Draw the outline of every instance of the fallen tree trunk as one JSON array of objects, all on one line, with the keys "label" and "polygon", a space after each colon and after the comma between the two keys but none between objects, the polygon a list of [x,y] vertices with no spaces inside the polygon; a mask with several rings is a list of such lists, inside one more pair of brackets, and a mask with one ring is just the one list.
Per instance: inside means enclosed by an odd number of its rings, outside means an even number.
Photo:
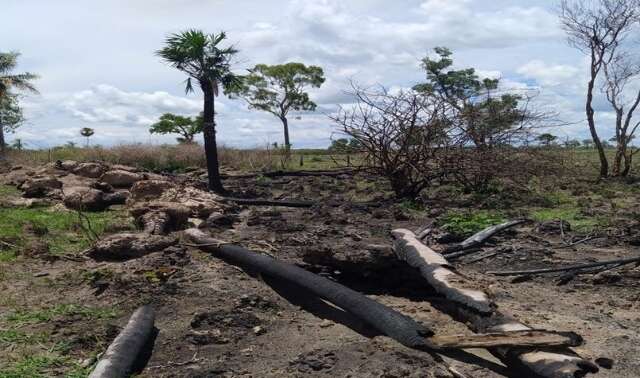
[{"label": "fallen tree trunk", "polygon": [[438,335],[429,338],[429,342],[441,349],[482,348],[489,348],[509,346],[528,347],[543,346],[547,347],[558,346],[578,346],[583,343],[583,339],[575,333],[571,332],[562,332],[542,330],[522,330],[518,331],[502,332],[471,335]]},{"label": "fallen tree trunk", "polygon": [[489,227],[471,236],[460,243],[445,248],[442,254],[449,258],[457,257],[465,255],[465,251],[479,246],[485,243],[490,238],[498,233],[515,226],[525,223],[527,220],[522,219],[507,222]]},{"label": "fallen tree trunk", "polygon": [[400,259],[405,261],[411,266],[418,269],[422,275],[437,292],[443,295],[448,299],[463,306],[471,308],[483,314],[489,314],[494,311],[494,306],[485,293],[470,288],[474,286],[460,280],[460,276],[452,271],[453,269],[443,257],[419,241],[413,232],[405,229],[398,229],[391,232],[396,239],[395,248],[395,253]]},{"label": "fallen tree trunk", "polygon": [[[498,311],[496,305],[488,300],[488,295],[470,295],[465,287],[474,286],[463,277],[448,269],[448,263],[445,259],[420,242],[412,231],[401,229],[392,231],[395,241],[395,249],[399,258],[405,260],[418,269],[429,283],[435,282],[434,289],[447,298],[451,299],[446,310],[455,318],[465,323],[476,333],[531,331],[531,328],[509,316]],[[514,348],[496,347],[489,350],[511,366],[522,367],[531,375],[550,378],[565,377],[581,377],[589,373],[597,372],[598,368],[595,364],[582,358],[568,348]],[[487,308],[495,309],[489,313],[477,310]],[[448,280],[456,279],[456,285],[447,284]]]},{"label": "fallen tree trunk", "polygon": [[562,267],[527,270],[511,271],[489,271],[485,273],[498,276],[527,275],[540,274],[580,270],[603,266],[610,265],[618,265],[618,267],[636,262],[640,262],[640,257],[634,257],[632,258],[620,259],[589,263],[573,265]]},{"label": "fallen tree trunk", "polygon": [[233,202],[239,205],[267,206],[279,206],[283,207],[304,208],[309,208],[314,206],[317,202],[307,201],[301,201],[279,200],[255,199],[224,198],[222,200],[226,202]]},{"label": "fallen tree trunk", "polygon": [[579,345],[583,340],[573,333],[538,330],[530,330],[511,332],[495,332],[490,334],[439,336],[434,336],[431,330],[417,323],[412,319],[353,290],[303,269],[245,249],[240,247],[220,242],[207,236],[198,229],[185,230],[185,236],[196,244],[190,244],[210,253],[232,264],[247,268],[266,276],[282,280],[302,288],[356,316],[384,334],[409,347],[420,349],[457,349],[469,347],[524,346],[554,346]]},{"label": "fallen tree trunk", "polygon": [[425,337],[434,334],[431,330],[417,323],[408,317],[342,285],[293,265],[284,263],[267,256],[256,253],[237,246],[225,244],[209,237],[197,229],[189,229],[185,231],[185,236],[203,250],[211,253],[229,263],[250,269],[271,277],[284,280],[300,287],[330,302],[363,320],[380,332],[396,340],[406,346],[416,348],[425,347]]},{"label": "fallen tree trunk", "polygon": [[142,351],[144,346],[149,340],[153,333],[155,317],[154,309],[150,306],[144,306],[137,309],[133,314],[125,327],[110,345],[88,378],[122,378],[129,377],[133,371],[134,365]]}]

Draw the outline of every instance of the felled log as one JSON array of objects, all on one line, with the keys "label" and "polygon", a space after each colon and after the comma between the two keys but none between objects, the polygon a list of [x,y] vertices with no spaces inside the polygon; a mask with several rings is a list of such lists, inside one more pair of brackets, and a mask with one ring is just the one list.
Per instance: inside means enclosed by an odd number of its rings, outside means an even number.
[{"label": "felled log", "polygon": [[501,332],[471,335],[437,335],[429,338],[429,342],[441,349],[478,348],[491,348],[509,346],[529,347],[542,346],[548,347],[559,346],[580,346],[583,342],[582,337],[572,332],[562,332],[542,330],[520,330],[522,331]]},{"label": "felled log", "polygon": [[[405,260],[417,268],[429,283],[436,282],[433,286],[435,290],[450,300],[444,307],[454,318],[463,322],[475,332],[484,334],[498,332],[531,331],[531,328],[508,315],[497,310],[497,305],[488,300],[488,295],[469,295],[465,288],[474,285],[463,277],[448,269],[448,263],[445,259],[420,242],[412,231],[401,229],[391,232],[395,239],[395,249],[399,258]],[[581,377],[589,373],[594,373],[598,371],[598,367],[591,362],[582,358],[568,348],[514,348],[499,347],[488,349],[509,365],[524,368],[528,373],[541,377],[553,378],[562,377]],[[456,285],[442,283],[443,277],[445,281],[456,279]],[[477,311],[485,308],[493,308],[491,312]]]},{"label": "felled log", "polygon": [[523,346],[535,345],[553,346],[580,345],[581,339],[577,334],[538,330],[529,330],[513,332],[503,332],[497,331],[488,335],[468,335],[434,336],[431,330],[398,312],[342,285],[307,271],[303,269],[245,249],[240,247],[223,243],[207,236],[198,229],[185,230],[186,237],[195,244],[190,244],[214,255],[229,263],[250,269],[263,275],[281,280],[295,285],[328,301],[359,318],[380,332],[409,347],[420,349],[456,349],[468,347]]},{"label": "felled log", "polygon": [[309,208],[314,206],[317,202],[307,201],[279,200],[255,199],[247,199],[231,198],[225,197],[222,201],[229,202],[233,202],[239,205],[267,206],[279,206],[283,207],[304,208]]},{"label": "felled log", "polygon": [[361,319],[382,333],[409,347],[417,348],[426,346],[425,337],[434,334],[431,330],[408,317],[357,292],[330,280],[307,271],[299,267],[276,260],[270,257],[247,250],[241,247],[222,243],[208,236],[198,229],[187,229],[185,233],[186,238],[199,248],[231,264],[247,268],[258,273],[286,281],[312,293],[319,297],[328,301]]},{"label": "felled log", "polygon": [[464,281],[457,273],[453,272],[451,267],[446,259],[419,241],[413,232],[405,229],[398,229],[391,232],[396,239],[395,248],[395,253],[400,259],[405,261],[411,266],[418,269],[421,274],[434,289],[448,299],[460,305],[471,308],[480,313],[489,314],[494,311],[494,305],[489,299],[486,293],[473,289],[474,285]]},{"label": "felled log", "polygon": [[512,271],[489,271],[485,273],[500,276],[525,275],[541,274],[570,271],[580,270],[609,265],[616,265],[620,266],[630,264],[636,262],[640,262],[640,257],[635,257],[631,258],[619,259],[605,261],[581,264],[571,265],[563,267],[537,269]]},{"label": "felled log", "polygon": [[448,258],[457,257],[465,255],[464,251],[477,247],[485,243],[490,238],[498,233],[515,226],[526,222],[526,220],[522,219],[507,222],[489,227],[475,234],[461,242],[447,247],[442,253]]},{"label": "felled log", "polygon": [[122,378],[129,377],[133,371],[134,366],[145,346],[152,336],[154,328],[155,315],[154,310],[151,306],[142,306],[135,311],[124,328],[110,345],[89,376],[89,378]]}]

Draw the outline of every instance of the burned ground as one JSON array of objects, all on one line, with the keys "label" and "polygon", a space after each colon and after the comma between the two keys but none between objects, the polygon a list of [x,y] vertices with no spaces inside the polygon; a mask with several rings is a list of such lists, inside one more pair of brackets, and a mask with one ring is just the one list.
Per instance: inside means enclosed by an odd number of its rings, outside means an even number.
[{"label": "burned ground", "polygon": [[[454,377],[453,370],[470,377],[519,376],[481,349],[441,355],[411,350],[385,337],[342,310],[273,279],[234,267],[183,243],[116,261],[97,261],[83,254],[95,241],[84,235],[83,223],[55,227],[48,223],[47,213],[76,220],[77,214],[61,205],[68,187],[91,187],[102,192],[127,192],[136,180],[167,180],[183,188],[162,200],[179,202],[195,211],[188,222],[203,229],[221,242],[231,242],[297,265],[341,283],[428,325],[439,334],[468,333],[465,326],[439,311],[444,300],[433,292],[416,271],[397,260],[391,249],[390,230],[401,227],[415,230],[429,224],[435,229],[427,242],[437,250],[469,225],[457,219],[464,213],[467,219],[515,218],[526,215],[537,220],[496,236],[478,252],[454,261],[454,266],[491,293],[501,309],[535,328],[576,331],[587,341],[575,350],[587,359],[612,358],[612,370],[601,368],[600,377],[637,377],[640,369],[635,351],[639,341],[640,270],[634,264],[600,273],[564,277],[560,274],[528,277],[492,277],[486,271],[526,269],[635,256],[640,228],[635,218],[638,191],[624,192],[623,203],[607,201],[607,192],[575,184],[553,195],[540,196],[544,206],[530,206],[531,200],[498,198],[513,204],[494,210],[495,195],[480,199],[442,187],[425,194],[422,204],[393,201],[384,183],[365,175],[227,178],[226,184],[235,197],[317,201],[312,208],[257,207],[189,200],[188,192],[202,188],[197,174],[165,177],[136,171],[130,176],[122,166],[106,178],[121,187],[93,185],[101,180],[72,173],[106,171],[109,167],[17,168],[3,175],[2,210],[7,216],[16,211],[30,213],[17,219],[21,231],[2,238],[0,321],[0,377],[43,376],[84,376],[136,307],[149,302],[156,307],[158,333],[151,358],[140,376],[157,377],[275,376],[317,376]],[[127,210],[133,206],[130,199],[127,205],[113,204],[105,212],[87,213],[100,240],[111,234],[138,232]],[[36,199],[21,198],[25,181],[30,191]],[[567,223],[551,223],[557,217]]]}]

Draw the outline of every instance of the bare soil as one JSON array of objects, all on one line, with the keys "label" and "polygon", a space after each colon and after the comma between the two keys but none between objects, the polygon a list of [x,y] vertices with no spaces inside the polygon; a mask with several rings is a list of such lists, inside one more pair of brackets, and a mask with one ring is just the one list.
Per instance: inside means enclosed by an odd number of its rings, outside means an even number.
[{"label": "bare soil", "polygon": [[[18,309],[48,308],[61,303],[117,310],[117,317],[98,319],[76,314],[55,316],[49,321],[19,325],[21,330],[29,333],[46,332],[52,341],[66,341],[69,346],[65,354],[81,363],[105,348],[138,305],[152,303],[157,310],[157,334],[152,353],[140,377],[323,377],[455,377],[453,370],[469,377],[518,377],[520,373],[511,371],[483,349],[443,355],[410,350],[379,334],[339,309],[278,282],[240,270],[194,248],[180,245],[125,262],[98,262],[91,260],[24,258],[0,264],[0,314],[12,314]],[[443,301],[429,289],[417,273],[394,259],[389,232],[396,227],[416,229],[429,222],[429,212],[408,211],[375,189],[382,186],[376,178],[347,175],[338,177],[286,177],[269,180],[252,178],[228,179],[225,183],[236,196],[314,200],[320,204],[310,209],[260,207],[234,207],[227,212],[236,219],[235,223],[207,228],[214,237],[259,251],[336,280],[430,326],[440,334],[469,333],[468,328],[438,310]],[[534,277],[524,281],[486,275],[485,271],[535,268],[635,256],[639,248],[605,235],[567,248],[559,231],[544,232],[531,224],[494,238],[481,252],[456,261],[455,267],[478,282],[478,288],[488,288],[501,308],[534,328],[575,331],[583,336],[586,344],[574,350],[589,359],[612,358],[614,367],[601,370],[597,377],[640,377],[640,360],[636,352],[640,341],[640,268],[632,265],[596,275],[581,275],[560,286],[557,275]],[[0,366],[8,366],[29,348],[0,343]],[[65,376],[67,368],[53,366],[47,370],[46,376]],[[474,262],[480,256],[497,251],[496,255]],[[0,315],[0,329],[9,327]],[[575,236],[568,230],[564,238]]]}]

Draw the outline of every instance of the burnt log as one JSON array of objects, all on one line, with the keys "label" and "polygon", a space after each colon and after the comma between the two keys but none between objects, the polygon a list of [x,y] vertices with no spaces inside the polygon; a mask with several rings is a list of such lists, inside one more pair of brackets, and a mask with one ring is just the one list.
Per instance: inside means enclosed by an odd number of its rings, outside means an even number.
[{"label": "burnt log", "polygon": [[[498,311],[496,304],[491,302],[487,305],[488,295],[469,295],[466,287],[477,287],[476,283],[470,282],[464,277],[449,269],[449,265],[445,258],[440,256],[422,243],[411,231],[401,229],[391,232],[395,239],[395,250],[399,258],[408,262],[413,266],[417,268],[429,283],[436,282],[432,286],[436,291],[450,300],[441,307],[456,319],[465,323],[472,331],[479,333],[531,331],[530,327],[518,321],[511,316]],[[496,347],[488,349],[508,365],[525,370],[527,375],[548,378],[571,377],[582,377],[589,373],[594,373],[599,370],[597,366],[591,362],[582,358],[569,348],[558,348]],[[492,308],[491,312],[478,311],[487,307]],[[447,284],[455,278],[455,285]]]}]

